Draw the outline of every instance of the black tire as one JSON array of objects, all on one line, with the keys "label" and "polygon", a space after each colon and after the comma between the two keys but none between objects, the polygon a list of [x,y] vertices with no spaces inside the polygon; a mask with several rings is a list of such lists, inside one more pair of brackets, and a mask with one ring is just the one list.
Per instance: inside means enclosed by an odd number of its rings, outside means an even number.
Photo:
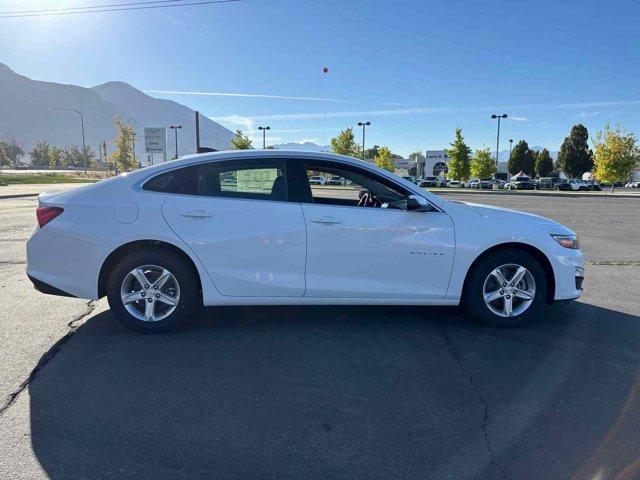
[{"label": "black tire", "polygon": [[[202,304],[197,277],[192,265],[188,264],[182,257],[166,249],[155,247],[131,253],[119,260],[110,273],[107,282],[107,297],[112,313],[127,327],[140,332],[150,333],[165,332],[182,322],[194,313]],[[152,265],[168,270],[178,283],[179,293],[179,299],[173,311],[164,318],[154,321],[147,321],[137,318],[126,309],[121,298],[121,287],[125,279],[132,270],[145,265]],[[135,304],[135,308],[141,308],[146,303],[144,299]],[[153,296],[153,294],[146,294],[146,300]],[[170,308],[159,304],[159,309]],[[152,292],[153,285],[148,291]]]},{"label": "black tire", "polygon": [[[480,322],[489,325],[501,327],[516,326],[521,325],[533,317],[538,309],[545,301],[548,287],[545,272],[536,258],[524,251],[512,248],[505,248],[494,252],[481,259],[470,271],[464,289],[462,303],[467,312],[475,319]],[[528,270],[532,276],[535,283],[535,294],[531,303],[526,310],[517,315],[506,317],[501,316],[493,312],[484,301],[484,289],[485,281],[494,269],[507,264],[514,264],[522,266]]]}]

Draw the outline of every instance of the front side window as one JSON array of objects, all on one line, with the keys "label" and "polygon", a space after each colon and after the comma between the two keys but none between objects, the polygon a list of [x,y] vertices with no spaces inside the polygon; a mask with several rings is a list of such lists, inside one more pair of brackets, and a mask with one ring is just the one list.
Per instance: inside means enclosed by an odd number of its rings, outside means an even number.
[{"label": "front side window", "polygon": [[356,167],[351,168],[332,164],[310,163],[306,165],[306,177],[311,193],[312,203],[321,204],[374,208],[406,209],[406,198],[408,193],[385,179],[376,175]]}]

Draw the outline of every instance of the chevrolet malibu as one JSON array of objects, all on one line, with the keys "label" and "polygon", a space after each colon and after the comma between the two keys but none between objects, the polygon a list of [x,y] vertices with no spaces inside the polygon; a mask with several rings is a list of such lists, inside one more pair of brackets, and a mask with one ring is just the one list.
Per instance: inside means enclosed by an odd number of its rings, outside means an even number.
[{"label": "chevrolet malibu", "polygon": [[[400,177],[354,158],[325,154],[266,150],[223,152],[196,155],[131,172],[101,182],[62,193],[40,195],[37,213],[38,227],[27,244],[27,274],[40,292],[91,299],[107,298],[113,314],[128,327],[148,332],[167,330],[206,305],[463,305],[471,316],[490,325],[513,325],[532,317],[542,304],[580,297],[585,265],[577,236],[565,226],[542,217],[499,208],[444,200]],[[313,185],[309,178],[338,176],[349,182],[345,189],[328,189]]]}]

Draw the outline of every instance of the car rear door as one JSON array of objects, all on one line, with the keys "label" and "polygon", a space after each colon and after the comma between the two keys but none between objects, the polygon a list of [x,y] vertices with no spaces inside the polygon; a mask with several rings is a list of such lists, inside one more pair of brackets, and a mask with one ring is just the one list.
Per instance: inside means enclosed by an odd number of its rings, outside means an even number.
[{"label": "car rear door", "polygon": [[[301,200],[307,229],[306,297],[375,298],[441,298],[445,296],[449,281],[455,249],[454,226],[449,216],[435,208],[430,212],[412,212],[406,210],[406,192],[400,185],[389,185],[387,180],[359,167],[321,160],[304,162],[304,170],[291,180],[301,183],[294,189]],[[389,189],[388,196],[389,203],[380,207],[362,206],[362,180],[367,174],[371,180]],[[352,185],[336,187],[308,185],[308,177],[316,172],[339,176],[352,181]],[[405,205],[395,201],[401,197],[405,200]]]},{"label": "car rear door", "polygon": [[278,158],[259,158],[207,163],[191,167],[195,191],[193,195],[169,194],[161,210],[170,227],[193,251],[202,262],[219,292],[229,296],[258,297],[288,296],[297,297],[303,296],[305,283],[306,233],[301,204],[288,202],[285,160]]}]

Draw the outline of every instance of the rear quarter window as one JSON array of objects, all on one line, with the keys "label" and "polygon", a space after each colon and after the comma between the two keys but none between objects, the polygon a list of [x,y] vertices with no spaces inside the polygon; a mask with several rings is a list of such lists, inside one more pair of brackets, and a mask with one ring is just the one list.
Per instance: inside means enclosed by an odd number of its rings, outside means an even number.
[{"label": "rear quarter window", "polygon": [[194,167],[186,167],[159,174],[147,181],[143,186],[143,190],[165,193],[170,193],[194,195],[198,195],[197,175]]}]

